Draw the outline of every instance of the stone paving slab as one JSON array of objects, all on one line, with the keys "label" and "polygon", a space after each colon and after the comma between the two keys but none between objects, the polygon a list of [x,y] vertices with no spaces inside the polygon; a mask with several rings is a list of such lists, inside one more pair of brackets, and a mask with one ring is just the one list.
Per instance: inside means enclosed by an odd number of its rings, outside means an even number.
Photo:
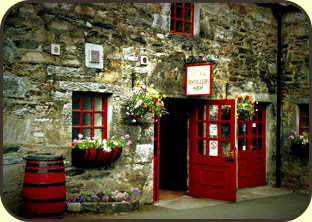
[{"label": "stone paving slab", "polygon": [[[211,199],[203,198],[196,198],[189,196],[184,196],[170,199],[162,200],[157,203],[154,203],[154,205],[167,208],[174,209],[191,209],[204,207],[217,205],[221,204],[228,203],[228,201],[223,201]],[[291,191],[281,188],[266,186],[261,186],[259,187],[239,189],[237,192],[237,201],[241,201],[245,200],[261,198],[265,197],[281,195],[290,193]]]},{"label": "stone paving slab", "polygon": [[227,201],[214,200],[212,199],[196,198],[189,196],[181,196],[183,197],[179,197],[171,199],[162,200],[157,203],[154,203],[154,205],[167,208],[176,209],[190,209],[203,207],[212,206],[219,204],[227,203],[225,202]]}]

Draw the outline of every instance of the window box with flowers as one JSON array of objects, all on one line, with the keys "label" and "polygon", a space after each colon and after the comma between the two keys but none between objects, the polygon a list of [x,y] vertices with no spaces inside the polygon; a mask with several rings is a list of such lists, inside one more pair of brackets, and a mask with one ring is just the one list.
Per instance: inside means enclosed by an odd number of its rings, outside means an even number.
[{"label": "window box with flowers", "polygon": [[301,135],[299,134],[294,130],[292,130],[292,135],[289,136],[289,138],[291,142],[291,153],[296,156],[309,158],[309,141],[308,136],[304,135],[305,134]]},{"label": "window box with flowers", "polygon": [[88,138],[90,137],[83,138],[83,134],[79,134],[77,139],[74,140],[74,147],[72,150],[72,165],[76,167],[88,168],[105,166],[117,160],[120,156],[122,152],[122,148],[130,146],[132,143],[129,135],[122,136],[118,138],[113,137],[109,140],[104,139],[100,140],[97,138]]},{"label": "window box with flowers", "polygon": [[162,100],[164,98],[166,98],[166,94],[160,95],[159,92],[154,89],[154,85],[152,83],[150,87],[141,84],[140,86],[134,87],[132,91],[130,92],[129,97],[127,102],[126,113],[129,117],[131,117],[133,122],[135,122],[140,119],[144,117],[146,114],[150,113],[152,114],[152,118],[156,120],[158,116],[159,117],[162,117],[163,115],[167,115],[169,114],[166,109]]}]

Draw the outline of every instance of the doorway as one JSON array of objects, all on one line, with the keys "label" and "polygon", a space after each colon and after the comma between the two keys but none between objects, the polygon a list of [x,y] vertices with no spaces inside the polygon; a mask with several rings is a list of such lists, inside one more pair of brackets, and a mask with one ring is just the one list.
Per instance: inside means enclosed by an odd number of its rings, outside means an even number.
[{"label": "doorway", "polygon": [[159,176],[160,180],[159,182],[160,194],[160,199],[162,198],[162,194],[173,194],[177,191],[176,195],[181,195],[181,193],[186,193],[188,189],[188,147],[188,125],[190,110],[192,106],[190,101],[185,99],[175,99],[167,98],[165,101],[166,107],[170,114],[161,118],[160,131],[160,172]]},{"label": "doorway", "polygon": [[[236,201],[236,188],[260,186],[265,184],[265,121],[265,106],[258,105],[256,115],[253,120],[248,122],[238,121],[238,125],[236,129],[236,109],[231,109],[236,106],[235,100],[202,100],[180,99],[166,98],[165,103],[170,115],[161,117],[161,122],[156,124],[155,139],[155,144],[154,165],[154,201],[167,198],[189,194],[193,196]],[[247,173],[249,178],[242,178],[244,170],[243,165],[246,161],[244,156],[250,148],[248,157],[252,164],[257,162],[256,166],[250,164],[251,173]],[[206,183],[206,196],[201,195],[204,193],[201,187],[204,182]],[[217,144],[217,154],[212,153],[213,144]],[[235,146],[233,141],[238,137],[238,147]],[[243,183],[245,179],[249,179],[249,186]],[[217,190],[215,184],[219,181],[218,186],[221,190]],[[227,181],[223,185],[220,181]],[[220,165],[218,169],[212,168]],[[238,159],[235,153],[238,151]],[[203,163],[207,164],[203,169]],[[211,190],[207,189],[212,186]]]}]

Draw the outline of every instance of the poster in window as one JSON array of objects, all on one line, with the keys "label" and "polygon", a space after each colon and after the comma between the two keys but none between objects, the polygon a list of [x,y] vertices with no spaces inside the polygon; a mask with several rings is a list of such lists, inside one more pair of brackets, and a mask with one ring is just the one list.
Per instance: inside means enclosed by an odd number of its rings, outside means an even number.
[{"label": "poster in window", "polygon": [[209,156],[218,156],[218,141],[216,140],[210,140],[209,143]]},{"label": "poster in window", "polygon": [[187,65],[186,68],[186,93],[185,91],[186,96],[197,96],[212,95],[212,64],[197,64],[195,65]]}]

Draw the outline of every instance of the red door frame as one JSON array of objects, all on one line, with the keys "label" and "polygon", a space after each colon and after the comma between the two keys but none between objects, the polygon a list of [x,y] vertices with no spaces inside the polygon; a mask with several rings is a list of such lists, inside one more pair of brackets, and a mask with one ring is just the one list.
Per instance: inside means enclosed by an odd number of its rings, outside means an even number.
[{"label": "red door frame", "polygon": [[153,168],[154,166],[153,173],[153,201],[155,202],[159,201],[160,183],[160,118],[157,118],[154,122],[154,149]]},{"label": "red door frame", "polygon": [[[236,202],[237,174],[236,138],[236,100],[211,100],[209,101],[203,101],[203,106],[206,106],[206,116],[202,121],[198,116],[199,108],[197,107],[191,116],[190,123],[190,139],[189,162],[189,192],[191,196],[209,198]],[[222,120],[222,114],[221,105],[231,105],[230,120]],[[218,120],[210,120],[210,105],[214,105],[218,106]],[[213,156],[209,155],[211,147],[209,147],[210,141],[217,141],[218,149],[218,156]],[[229,142],[230,146],[230,155],[222,155],[221,150],[221,146],[222,142]],[[217,137],[212,139],[211,135],[210,123],[217,125]],[[229,124],[230,136],[222,138],[223,128],[226,124]],[[204,123],[206,131],[206,135],[200,136],[198,132],[198,126]],[[203,150],[198,150],[199,144],[205,144]],[[199,142],[200,141],[206,141],[204,142]]]}]

